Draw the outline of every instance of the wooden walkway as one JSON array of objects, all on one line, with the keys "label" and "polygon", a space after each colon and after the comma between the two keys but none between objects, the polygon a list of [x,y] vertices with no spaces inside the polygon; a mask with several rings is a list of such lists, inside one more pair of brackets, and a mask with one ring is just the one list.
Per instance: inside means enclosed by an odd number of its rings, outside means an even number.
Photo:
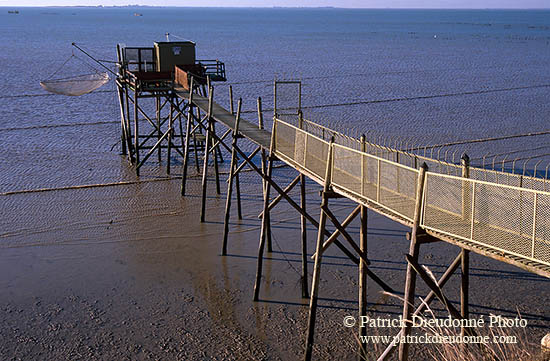
[{"label": "wooden walkway", "polygon": [[[239,126],[239,134],[243,136],[264,149],[269,151],[271,139],[271,132],[267,130],[259,128],[257,124],[254,124],[243,119],[241,119]],[[215,121],[220,123],[231,129],[235,129],[235,116],[214,101],[211,116]],[[193,96],[193,104],[206,113],[208,112],[208,108],[209,102],[208,98],[194,93]],[[189,101],[189,91],[182,88],[176,87],[174,90],[177,97]]]}]

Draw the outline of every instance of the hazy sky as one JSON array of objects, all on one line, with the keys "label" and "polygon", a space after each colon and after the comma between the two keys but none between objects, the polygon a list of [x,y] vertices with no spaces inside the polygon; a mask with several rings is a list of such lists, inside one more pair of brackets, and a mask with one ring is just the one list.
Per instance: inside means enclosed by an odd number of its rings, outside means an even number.
[{"label": "hazy sky", "polygon": [[310,7],[329,6],[351,8],[517,8],[550,8],[550,0],[434,0],[339,0],[262,0],[258,1],[246,0],[0,0],[0,6],[42,6],[59,5],[64,6],[87,5],[120,5],[133,4],[163,6],[186,6],[259,7],[285,6],[300,7]]}]

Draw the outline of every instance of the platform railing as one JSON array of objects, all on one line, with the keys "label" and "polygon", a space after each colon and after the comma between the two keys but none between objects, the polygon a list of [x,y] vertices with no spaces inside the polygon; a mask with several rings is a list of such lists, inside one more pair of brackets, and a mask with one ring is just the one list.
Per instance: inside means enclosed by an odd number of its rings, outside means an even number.
[{"label": "platform railing", "polygon": [[536,190],[435,173],[427,171],[426,178],[421,227],[461,239],[508,254],[550,265],[550,225],[547,220],[550,213],[550,193]]},{"label": "platform railing", "polygon": [[[428,163],[421,201],[421,227],[451,237],[495,250],[504,257],[518,257],[550,266],[550,206],[550,192],[485,181],[477,178],[483,176],[485,171],[476,168],[472,177],[468,178],[432,171]],[[329,182],[333,189],[360,203],[379,207],[407,222],[413,222],[419,169],[394,161],[353,148],[361,141],[342,138],[354,147],[337,144],[334,134],[330,135],[332,142],[322,138],[326,129],[309,125],[303,129],[275,118],[273,126],[273,151],[276,156],[321,184],[325,182],[325,174],[332,174]],[[455,175],[462,168],[456,164]],[[330,172],[326,172],[326,166],[331,167]],[[317,135],[309,133],[313,128]],[[327,165],[328,158],[333,160]]]}]

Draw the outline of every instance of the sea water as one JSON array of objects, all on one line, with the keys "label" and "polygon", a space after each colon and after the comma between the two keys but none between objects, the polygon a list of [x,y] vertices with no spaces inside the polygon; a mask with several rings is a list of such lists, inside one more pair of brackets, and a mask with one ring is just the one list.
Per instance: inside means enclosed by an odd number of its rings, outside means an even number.
[{"label": "sea water", "polygon": [[[0,26],[2,75],[0,82],[0,137],[2,148],[0,159],[0,192],[108,183],[127,179],[134,173],[120,154],[119,110],[113,81],[92,94],[78,97],[50,95],[40,88],[39,80],[88,73],[99,66],[70,45],[74,42],[98,59],[114,61],[116,43],[148,47],[172,34],[170,40],[189,39],[196,42],[198,59],[218,59],[226,63],[228,82],[216,84],[216,99],[223,104],[227,103],[228,84],[232,84],[235,97],[242,97],[244,110],[254,110],[257,97],[262,96],[266,110],[272,107],[273,79],[302,79],[302,103],[310,118],[338,130],[359,134],[366,133],[379,140],[421,145],[547,130],[550,111],[550,10],[409,10],[246,8],[112,8],[52,7],[47,8],[19,8],[19,14],[8,14],[9,8],[0,8]],[[512,157],[549,154],[548,135],[488,143],[459,149],[478,156],[523,150]],[[155,175],[153,161],[143,173]],[[254,122],[255,114],[249,112],[248,117]]]}]

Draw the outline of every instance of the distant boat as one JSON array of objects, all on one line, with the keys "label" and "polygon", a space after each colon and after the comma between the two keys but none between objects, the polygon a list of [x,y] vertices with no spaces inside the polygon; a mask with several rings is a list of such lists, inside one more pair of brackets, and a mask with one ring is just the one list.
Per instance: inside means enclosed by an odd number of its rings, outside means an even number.
[{"label": "distant boat", "polygon": [[8,13],[11,14],[19,14],[19,11],[17,10],[9,10]]},{"label": "distant boat", "polygon": [[139,13],[134,13],[134,16],[143,16],[143,14]]}]

